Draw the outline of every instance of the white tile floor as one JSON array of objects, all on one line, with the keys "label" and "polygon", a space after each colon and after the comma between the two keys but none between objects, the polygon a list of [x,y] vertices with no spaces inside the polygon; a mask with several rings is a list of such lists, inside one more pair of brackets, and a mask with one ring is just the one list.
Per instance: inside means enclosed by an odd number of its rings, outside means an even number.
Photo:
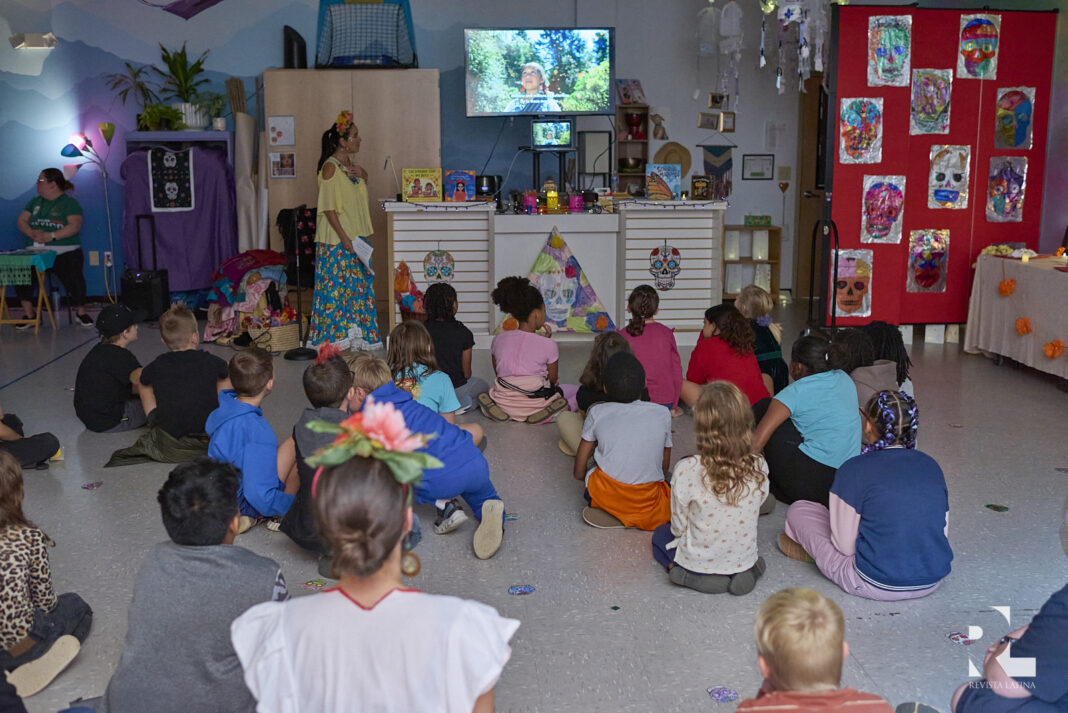
[{"label": "white tile floor", "polygon": [[[704,595],[673,586],[650,555],[649,534],[635,531],[596,531],[581,523],[581,486],[570,477],[571,463],[556,447],[556,427],[490,423],[476,414],[491,439],[486,453],[497,487],[517,520],[509,523],[502,549],[492,561],[478,561],[471,552],[472,521],[448,537],[428,533],[418,550],[424,569],[413,585],[425,590],[478,599],[523,622],[496,694],[499,711],[695,711],[733,708],[710,701],[705,688],[718,683],[752,696],[760,683],[751,631],[755,610],[766,595],[786,586],[810,586],[834,598],[844,608],[851,651],[842,683],[883,695],[893,704],[917,699],[945,709],[954,686],[966,678],[968,654],[979,663],[990,640],[1027,621],[1068,576],[1068,565],[1058,533],[1068,482],[1064,429],[1068,395],[1044,376],[960,353],[958,345],[915,345],[913,377],[921,410],[920,445],[944,467],[950,491],[950,538],[955,554],[952,573],[935,595],[910,603],[876,603],[849,597],[821,577],[814,566],[786,559],[775,546],[786,508],[760,519],[760,549],[769,569],[752,594],[742,597]],[[0,329],[0,405],[20,415],[30,429],[56,432],[66,451],[66,462],[26,474],[26,512],[59,543],[51,556],[57,590],[79,592],[95,610],[94,628],[77,660],[50,688],[26,702],[31,713],[58,710],[74,698],[100,695],[120,654],[133,578],[148,547],[165,538],[154,497],[170,467],[160,464],[103,470],[109,453],[134,441],[133,434],[98,435],[85,432],[73,413],[71,391],[77,366],[94,341],[92,333],[65,325],[36,336]],[[295,596],[307,595],[301,583],[317,577],[314,560],[281,535],[257,527],[237,542],[280,562]],[[280,437],[287,435],[305,402],[299,380],[304,364],[276,360],[276,390],[265,403],[265,412]],[[561,377],[576,380],[588,352],[583,344],[563,346]],[[132,349],[144,364],[163,350],[156,331],[146,327]],[[691,418],[676,419],[674,459],[694,452]],[[987,634],[970,648],[951,643],[945,634],[980,625]],[[787,335],[797,334],[802,311],[795,306],[786,313]],[[538,591],[524,598],[507,595],[509,585],[532,584]],[[1011,626],[989,607],[1010,604],[1014,615]],[[476,373],[489,373],[488,352],[476,352]],[[1010,506],[1002,515],[983,507],[989,502]],[[82,483],[104,481],[98,490],[83,490]],[[434,515],[420,509],[425,525]],[[230,350],[211,347],[226,359]]]}]

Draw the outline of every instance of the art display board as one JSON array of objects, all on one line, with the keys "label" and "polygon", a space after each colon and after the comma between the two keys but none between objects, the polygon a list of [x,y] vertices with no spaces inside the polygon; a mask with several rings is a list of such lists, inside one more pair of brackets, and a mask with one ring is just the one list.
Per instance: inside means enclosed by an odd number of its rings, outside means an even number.
[{"label": "art display board", "polygon": [[[974,28],[962,39],[962,18],[978,11],[836,5],[837,31],[832,67],[836,67],[828,114],[837,120],[842,114],[842,101],[879,100],[878,136],[882,155],[842,155],[842,146],[857,132],[856,121],[846,124],[847,134],[844,138],[836,120],[826,151],[832,163],[831,216],[839,228],[841,250],[870,250],[873,254],[870,281],[870,316],[837,316],[838,324],[862,324],[874,319],[897,323],[962,323],[966,320],[976,255],[991,243],[1020,241],[1037,250],[1040,228],[1057,13],[1044,12],[988,11],[980,14],[998,16],[998,22],[988,25],[998,31],[996,43],[976,41]],[[925,95],[911,87],[869,83],[871,17],[911,16],[910,77],[950,78],[947,133],[919,133],[912,98]],[[910,234],[935,229],[949,231],[939,289],[910,290]],[[887,236],[866,231],[866,210],[884,214],[898,198],[895,192],[879,203],[864,198],[876,182],[890,178],[905,178],[901,214]],[[993,175],[1006,166],[1007,159],[1016,172],[1026,171],[1025,191],[1017,216],[1001,197],[990,201],[989,190],[1010,191],[1012,182]],[[976,67],[974,57],[996,48],[996,66],[982,66],[987,77],[996,71],[996,79],[961,76],[959,65]],[[938,167],[931,167],[934,147],[968,147],[970,160],[961,176],[959,151],[949,161],[943,153]],[[835,293],[828,277],[828,314],[835,307]],[[969,198],[952,203],[947,198],[960,187]],[[935,207],[933,180],[946,207]],[[941,131],[941,123],[932,120],[926,131]],[[962,52],[971,52],[968,65]],[[940,70],[935,75],[921,70]]]}]

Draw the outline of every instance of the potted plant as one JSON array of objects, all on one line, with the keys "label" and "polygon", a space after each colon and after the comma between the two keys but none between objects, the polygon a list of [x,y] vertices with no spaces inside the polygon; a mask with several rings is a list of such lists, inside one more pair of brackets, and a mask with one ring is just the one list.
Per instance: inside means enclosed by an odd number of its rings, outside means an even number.
[{"label": "potted plant", "polygon": [[145,131],[174,131],[185,130],[187,126],[184,121],[182,112],[177,108],[159,103],[146,105],[138,118],[138,129]]},{"label": "potted plant", "polygon": [[225,129],[225,121],[222,116],[225,106],[225,96],[218,92],[198,92],[193,100],[193,104],[210,119],[213,125],[222,121],[222,129]]},{"label": "potted plant", "polygon": [[203,129],[208,123],[209,118],[197,109],[194,103],[199,87],[207,83],[208,79],[203,77],[205,60],[209,52],[205,51],[194,61],[190,62],[184,42],[182,48],[173,52],[160,45],[161,58],[166,70],[155,69],[163,80],[162,92],[166,97],[177,101],[172,105],[182,113],[185,125],[193,129]]},{"label": "potted plant", "polygon": [[129,62],[125,62],[126,73],[113,73],[106,76],[110,89],[115,90],[123,105],[127,102],[131,95],[137,105],[141,108],[149,104],[159,102],[159,98],[149,81],[148,74],[149,67],[144,65],[136,67]]}]

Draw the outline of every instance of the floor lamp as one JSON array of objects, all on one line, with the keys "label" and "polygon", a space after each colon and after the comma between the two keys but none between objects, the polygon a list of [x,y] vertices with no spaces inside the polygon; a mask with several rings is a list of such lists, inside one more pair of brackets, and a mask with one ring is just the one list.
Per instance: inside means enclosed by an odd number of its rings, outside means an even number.
[{"label": "floor lamp", "polygon": [[306,346],[308,335],[303,326],[301,271],[301,244],[297,224],[298,213],[305,208],[301,207],[292,211],[292,231],[295,259],[295,273],[297,292],[297,317],[299,346],[285,352],[283,358],[287,360],[310,360],[316,357],[316,351]]}]

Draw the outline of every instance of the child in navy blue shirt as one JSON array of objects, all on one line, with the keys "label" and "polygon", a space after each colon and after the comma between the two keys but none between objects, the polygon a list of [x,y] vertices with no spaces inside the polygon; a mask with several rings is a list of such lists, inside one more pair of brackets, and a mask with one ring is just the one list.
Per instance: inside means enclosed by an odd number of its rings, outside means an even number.
[{"label": "child in navy blue shirt", "polygon": [[439,414],[415,401],[410,392],[398,388],[393,382],[389,366],[385,362],[366,353],[359,353],[348,363],[353,375],[353,395],[349,401],[349,411],[354,413],[361,410],[367,397],[378,403],[391,402],[403,415],[407,428],[414,433],[434,434],[423,450],[442,461],[444,467],[425,470],[420,484],[416,487],[414,501],[419,504],[435,503],[438,516],[434,526],[435,533],[444,534],[456,530],[467,518],[458,501],[459,496],[463,498],[480,524],[474,535],[473,546],[476,556],[483,560],[492,557],[499,548],[503,537],[504,505],[490,480],[488,463],[474,442],[470,433],[447,421]]},{"label": "child in navy blue shirt", "polygon": [[848,593],[873,600],[886,601],[920,598],[934,591],[949,572],[953,555],[948,540],[948,492],[943,474],[935,459],[915,449],[918,426],[918,409],[913,399],[900,391],[880,391],[867,402],[862,427],[866,446],[861,455],[851,458],[837,470],[830,493],[829,508],[810,501],[797,501],[787,510],[785,532],[779,539],[782,552],[796,559],[812,558],[822,573]]}]

